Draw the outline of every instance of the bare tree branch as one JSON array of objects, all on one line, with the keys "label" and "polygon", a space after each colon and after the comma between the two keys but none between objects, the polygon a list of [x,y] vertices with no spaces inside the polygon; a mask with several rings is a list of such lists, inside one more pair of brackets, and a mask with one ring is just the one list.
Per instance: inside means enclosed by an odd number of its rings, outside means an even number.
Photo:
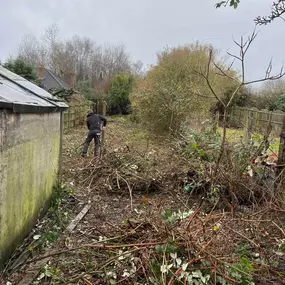
[{"label": "bare tree branch", "polygon": [[228,52],[227,53],[227,54],[236,59],[240,61],[243,60],[241,58],[235,55]]},{"label": "bare tree branch", "polygon": [[285,12],[285,0],[278,0],[277,2],[273,2],[271,9],[271,14],[268,16],[260,16],[255,19],[255,23],[259,25],[266,25],[270,23],[276,19],[276,18],[280,18],[284,20],[282,16]]},{"label": "bare tree branch", "polygon": [[[239,60],[241,64],[241,80],[239,80],[225,71],[222,67],[215,63],[212,57],[212,52],[210,49],[209,56],[209,60],[207,65],[207,69],[205,73],[199,71],[199,73],[205,80],[210,90],[218,101],[222,104],[224,108],[223,121],[223,130],[222,141],[219,155],[217,161],[214,173],[214,178],[218,170],[218,167],[223,156],[225,147],[226,137],[226,124],[228,109],[231,105],[238,92],[243,86],[255,83],[260,82],[279,79],[285,75],[282,67],[279,74],[271,76],[272,66],[272,60],[270,61],[265,74],[264,78],[259,79],[250,81],[245,81],[245,61],[246,55],[250,47],[256,38],[258,34],[255,29],[246,41],[243,36],[240,38],[240,42],[233,40],[236,45],[238,46],[240,55],[239,56],[229,53],[227,54],[234,58]],[[210,80],[210,69],[211,63],[220,73],[220,74],[238,83],[235,89],[230,96],[228,102],[224,102],[216,93]]]},{"label": "bare tree branch", "polygon": [[[257,25],[266,25],[274,21],[275,19],[280,18],[283,20],[285,19],[281,16],[285,13],[285,0],[279,0],[275,2],[274,1],[271,7],[271,13],[267,16],[259,16],[254,19],[256,20],[254,20]],[[226,0],[216,3],[215,7],[217,8],[229,6],[233,7],[236,9],[238,6],[240,2],[240,0]]]},{"label": "bare tree branch", "polygon": [[[229,78],[233,80],[239,82],[237,83],[241,82],[236,78],[237,77],[231,76],[228,74],[220,67],[214,62],[213,61],[213,65],[221,72],[216,74],[221,75]],[[226,70],[228,71],[231,69],[229,68]]]},{"label": "bare tree branch", "polygon": [[204,78],[210,90],[218,101],[224,106],[225,106],[225,104],[219,97],[216,93],[211,83],[209,78],[210,72],[210,67],[212,62],[213,50],[211,49],[209,49],[209,58],[207,63],[206,74],[205,74],[201,71],[194,70],[194,72],[198,74]]}]

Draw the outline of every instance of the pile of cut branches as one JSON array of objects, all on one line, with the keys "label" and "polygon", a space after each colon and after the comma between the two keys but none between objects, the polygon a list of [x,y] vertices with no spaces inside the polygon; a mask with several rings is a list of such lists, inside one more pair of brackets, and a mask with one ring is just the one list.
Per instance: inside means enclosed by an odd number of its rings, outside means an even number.
[{"label": "pile of cut branches", "polygon": [[[130,220],[113,232],[112,237],[106,236],[99,236],[90,243],[78,244],[74,247],[65,246],[60,251],[54,252],[49,256],[53,258],[46,267],[53,273],[56,269],[57,274],[51,275],[46,280],[55,284],[165,284],[169,285],[180,284],[283,284],[285,264],[284,245],[285,233],[282,227],[282,221],[275,218],[285,209],[276,208],[272,209],[267,208],[251,215],[240,214],[233,217],[230,213],[215,213],[208,215],[202,212],[201,203],[192,210],[174,212],[166,210],[162,212],[160,217],[156,216],[151,217],[147,216],[139,220]],[[28,262],[32,263],[40,258]]]},{"label": "pile of cut branches", "polygon": [[159,160],[154,152],[141,153],[133,148],[126,146],[126,147],[105,153],[101,158],[97,158],[97,157],[86,160],[80,165],[77,168],[76,173],[77,171],[76,183],[84,187],[95,190],[101,190],[114,192],[120,194],[128,193],[145,194],[149,194],[163,190],[166,190],[178,182],[189,165],[189,163],[184,160],[176,160],[175,164],[168,162],[171,161],[171,156],[165,156],[163,160]]}]

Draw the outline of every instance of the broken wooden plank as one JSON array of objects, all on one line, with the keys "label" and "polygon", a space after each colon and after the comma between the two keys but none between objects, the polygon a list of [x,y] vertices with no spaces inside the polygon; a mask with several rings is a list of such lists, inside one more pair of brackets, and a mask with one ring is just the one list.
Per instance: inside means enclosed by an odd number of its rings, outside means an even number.
[{"label": "broken wooden plank", "polygon": [[69,225],[66,229],[66,231],[71,232],[74,230],[77,225],[87,213],[91,207],[91,204],[87,204],[76,217]]}]

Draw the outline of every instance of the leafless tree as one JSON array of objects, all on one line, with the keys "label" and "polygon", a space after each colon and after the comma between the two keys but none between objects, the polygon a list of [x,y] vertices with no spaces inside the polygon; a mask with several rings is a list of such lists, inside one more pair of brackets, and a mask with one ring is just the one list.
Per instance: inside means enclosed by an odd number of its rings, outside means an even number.
[{"label": "leafless tree", "polygon": [[26,34],[22,39],[20,44],[18,48],[17,56],[21,58],[26,62],[33,66],[37,66],[37,65],[45,63],[46,59],[46,52],[44,48],[42,47],[40,43],[36,37],[30,34]]},{"label": "leafless tree", "polygon": [[[245,86],[260,82],[271,81],[276,80],[282,78],[285,74],[282,67],[280,71],[277,75],[271,75],[272,67],[272,62],[269,63],[263,78],[249,81],[246,80],[245,75],[245,64],[247,52],[257,36],[258,35],[255,30],[245,41],[244,37],[241,37],[239,42],[234,40],[234,42],[239,49],[239,56],[228,52],[228,55],[239,62],[241,67],[241,77],[239,78],[233,76],[228,72],[233,64],[231,63],[227,69],[221,68],[213,59],[212,50],[209,51],[209,58],[207,67],[206,71],[200,70],[196,72],[202,76],[205,80],[209,88],[216,99],[218,101],[222,104],[224,108],[223,121],[223,131],[221,147],[216,166],[215,173],[217,172],[219,165],[224,153],[226,138],[227,125],[226,121],[229,107],[240,89]],[[230,96],[230,99],[226,102],[223,101],[217,93],[214,88],[210,78],[210,67],[215,67],[218,75],[224,76],[236,82],[237,84],[235,89]]]},{"label": "leafless tree", "polygon": [[106,44],[103,49],[102,63],[103,63],[102,67],[104,75],[109,77],[110,79],[115,73],[124,71],[131,72],[131,60],[130,55],[126,52],[126,48],[125,45],[121,44],[116,45]]},{"label": "leafless tree", "polygon": [[53,24],[46,29],[42,37],[38,39],[34,36],[29,35],[24,37],[19,47],[18,55],[26,61],[34,66],[43,65],[63,77],[68,77],[71,71],[76,73],[76,81],[87,81],[92,82],[92,86],[105,86],[98,88],[104,90],[108,87],[107,81],[115,74],[123,71],[138,74],[142,71],[142,62],[133,62],[130,55],[127,51],[125,45],[121,44],[106,44],[102,46],[98,45],[92,40],[86,37],[74,36],[70,39],[62,40],[60,36],[60,30],[57,24]]},{"label": "leafless tree", "polygon": [[142,73],[143,63],[139,60],[135,62],[132,64],[131,70],[132,68],[132,73],[138,75],[142,75]]}]

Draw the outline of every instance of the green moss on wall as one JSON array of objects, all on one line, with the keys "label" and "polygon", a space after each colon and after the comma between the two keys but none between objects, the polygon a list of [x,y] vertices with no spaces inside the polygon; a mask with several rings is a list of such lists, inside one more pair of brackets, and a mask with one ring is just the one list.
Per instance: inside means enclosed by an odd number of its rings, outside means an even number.
[{"label": "green moss on wall", "polygon": [[60,133],[53,132],[46,138],[35,139],[12,147],[7,150],[7,163],[5,184],[1,191],[2,200],[6,202],[0,205],[0,252],[3,254],[0,257],[0,265],[12,252],[18,244],[29,232],[33,226],[45,204],[51,197],[53,186],[56,182],[58,167],[59,151]]}]

